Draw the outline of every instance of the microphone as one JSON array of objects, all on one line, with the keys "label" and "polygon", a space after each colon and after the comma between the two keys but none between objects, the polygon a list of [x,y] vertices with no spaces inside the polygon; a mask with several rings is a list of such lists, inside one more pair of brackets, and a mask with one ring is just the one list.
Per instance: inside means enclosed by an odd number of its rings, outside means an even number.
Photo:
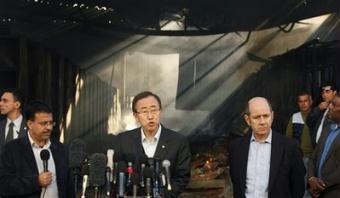
[{"label": "microphone", "polygon": [[48,172],[48,161],[50,157],[50,153],[47,149],[43,149],[42,151],[41,149],[40,156],[40,157],[43,162],[43,170],[44,172]]},{"label": "microphone", "polygon": [[141,166],[140,173],[142,173],[140,176],[140,185],[143,189],[145,187],[144,176],[144,171],[146,164],[147,160],[146,156],[142,156],[140,160]]},{"label": "microphone", "polygon": [[143,174],[144,174],[144,177],[146,181],[145,184],[146,182],[145,186],[146,184],[145,190],[146,196],[147,198],[151,198],[151,191],[152,185],[152,181],[151,181],[153,176],[153,172],[152,168],[148,167],[145,167]]},{"label": "microphone", "polygon": [[159,183],[160,169],[160,159],[156,158],[154,158],[154,170],[153,187],[153,197],[156,198],[160,197],[160,187]]},{"label": "microphone", "polygon": [[107,152],[107,156],[106,179],[106,195],[109,197],[111,193],[111,183],[113,180],[113,160],[114,150],[112,149],[108,149]]},{"label": "microphone", "polygon": [[119,174],[118,178],[119,182],[118,180],[118,197],[123,198],[125,193],[125,173],[127,166],[126,168],[126,163],[123,161],[122,161],[118,163],[118,176]]},{"label": "microphone", "polygon": [[95,197],[97,197],[98,193],[99,187],[102,187],[105,183],[105,178],[106,162],[106,158],[105,154],[101,153],[95,153],[90,156],[89,165],[90,163],[90,171],[89,178],[90,182],[95,189]]},{"label": "microphone", "polygon": [[133,191],[133,198],[136,198],[137,194],[137,190],[139,183],[139,175],[137,173],[133,173],[132,176]]},{"label": "microphone", "polygon": [[171,189],[171,184],[170,180],[171,178],[170,174],[170,170],[169,168],[171,164],[169,160],[163,160],[162,163],[163,168],[164,166],[166,179],[167,185],[167,190],[170,191],[171,191],[172,187]]},{"label": "microphone", "polygon": [[89,165],[87,161],[86,161],[82,168],[83,181],[82,184],[82,191],[81,198],[85,198],[85,195],[88,182],[89,170]]},{"label": "microphone", "polygon": [[80,139],[75,139],[70,143],[69,148],[69,167],[75,169],[75,168],[79,168],[80,169],[82,167],[84,159],[86,154],[85,153],[85,143]]}]

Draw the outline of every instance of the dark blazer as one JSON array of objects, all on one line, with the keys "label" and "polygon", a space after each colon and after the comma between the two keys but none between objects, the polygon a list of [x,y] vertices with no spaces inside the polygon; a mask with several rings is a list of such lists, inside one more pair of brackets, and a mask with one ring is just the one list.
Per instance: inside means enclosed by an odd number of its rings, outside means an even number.
[{"label": "dark blazer", "polygon": [[[308,115],[306,119],[306,123],[310,129],[311,134],[313,141],[314,146],[316,146],[316,138],[317,132],[322,120],[323,116],[323,115],[326,110],[320,110],[318,106],[316,107],[314,107]],[[323,124],[323,128],[327,125],[328,121],[326,116]]]},{"label": "dark blazer", "polygon": [[[38,168],[35,160],[33,151],[27,135],[26,136],[16,139],[4,145],[3,150],[0,156],[0,194],[3,198],[8,197],[40,198],[41,188],[38,183]],[[72,183],[69,177],[67,154],[63,145],[59,142],[51,142],[50,149],[55,163],[58,189],[60,198],[70,198],[74,197],[74,191],[72,187]]]},{"label": "dark blazer", "polygon": [[[163,160],[168,159],[171,163],[170,167],[171,177],[171,182],[172,188],[171,197],[177,197],[185,188],[190,179],[191,161],[191,157],[190,148],[187,139],[182,135],[178,133],[166,128],[162,126],[162,129],[158,144],[155,153],[154,158],[159,158],[157,159]],[[142,144],[141,139],[141,128],[137,128],[130,131],[125,132],[118,134],[118,142],[115,148],[116,152],[123,156],[126,155],[131,155],[135,156],[135,163],[140,165],[140,160],[146,157]]]},{"label": "dark blazer", "polygon": [[[326,186],[325,190],[321,193],[320,197],[325,198],[331,198],[340,197],[340,136],[339,134],[333,142],[327,155],[321,170],[322,177],[321,179],[325,182]],[[329,126],[331,125],[327,125],[324,129],[321,135],[318,143],[315,149],[312,157],[309,163],[308,170],[308,177],[316,176],[320,161],[323,149],[327,138],[330,131]]]},{"label": "dark blazer", "polygon": [[[1,148],[5,143],[5,136],[6,132],[5,129],[6,131],[7,118],[5,119],[0,121],[0,151],[1,153]],[[20,131],[18,131],[18,137],[21,137],[26,135],[27,133],[26,120],[27,119],[23,118],[20,128]]]},{"label": "dark blazer", "polygon": [[[268,190],[268,198],[299,198],[303,197],[305,189],[305,183],[304,179],[305,173],[305,169],[302,158],[302,153],[296,140],[291,139],[273,131],[272,134],[272,142],[271,153],[270,168]],[[251,137],[251,131],[245,136],[232,140],[229,146],[230,174],[231,180],[233,184],[233,188],[234,198],[245,198],[247,165],[250,141]]]}]

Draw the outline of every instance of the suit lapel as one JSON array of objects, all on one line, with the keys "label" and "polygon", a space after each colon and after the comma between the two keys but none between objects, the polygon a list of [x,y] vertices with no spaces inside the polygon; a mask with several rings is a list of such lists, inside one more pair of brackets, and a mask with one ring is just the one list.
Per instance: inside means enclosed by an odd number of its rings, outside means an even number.
[{"label": "suit lapel", "polygon": [[[243,139],[244,143],[239,145],[240,146],[238,150],[240,159],[239,160],[239,165],[238,169],[240,177],[241,183],[241,190],[242,194],[245,194],[246,185],[246,181],[247,169],[248,160],[250,141],[252,133],[253,132],[249,131],[247,136]],[[245,169],[246,171],[244,171]],[[246,146],[243,146],[244,145]]]},{"label": "suit lapel", "polygon": [[[134,146],[134,152],[137,153],[137,156],[135,157],[140,156],[146,156],[142,143],[141,130],[141,128],[137,128],[135,132],[133,132],[138,134],[133,136],[132,135]],[[138,161],[140,160],[139,158]]]},{"label": "suit lapel", "polygon": [[24,117],[21,123],[20,130],[18,133],[18,136],[21,137],[25,136],[27,133],[26,121]]},{"label": "suit lapel", "polygon": [[6,119],[0,122],[0,146],[4,144],[5,140],[5,133],[6,125],[7,121],[6,120],[8,119]]},{"label": "suit lapel", "polygon": [[168,136],[167,129],[165,129],[162,125],[161,133],[156,149],[154,156],[154,158],[162,159],[166,159],[165,158],[167,152],[168,144]]},{"label": "suit lapel", "polygon": [[269,178],[268,189],[268,193],[269,193],[274,182],[280,166],[283,153],[283,150],[284,146],[282,145],[282,141],[279,137],[278,139],[278,134],[275,133],[277,132],[272,131],[272,139],[271,152],[270,167]]},{"label": "suit lapel", "polygon": [[340,145],[340,134],[338,134],[334,140],[329,150],[325,159],[325,162],[328,160],[331,155],[332,152],[337,149]]},{"label": "suit lapel", "polygon": [[37,165],[32,148],[30,142],[28,138],[28,136],[24,136],[24,137],[20,139],[22,144],[24,145],[22,151],[22,155],[26,160],[29,163],[27,163],[31,168],[32,172],[36,173],[34,174],[39,174],[38,168]]}]

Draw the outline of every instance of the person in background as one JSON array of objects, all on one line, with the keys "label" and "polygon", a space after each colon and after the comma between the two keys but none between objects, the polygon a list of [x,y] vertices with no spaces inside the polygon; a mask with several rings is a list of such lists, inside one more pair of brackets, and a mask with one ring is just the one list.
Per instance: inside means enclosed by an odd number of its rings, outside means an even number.
[{"label": "person in background", "polygon": [[[310,131],[308,126],[305,123],[306,118],[309,113],[311,110],[312,102],[312,98],[310,94],[304,91],[298,94],[297,98],[297,102],[299,110],[299,112],[294,113],[290,119],[287,126],[286,133],[288,137],[296,139],[299,143],[301,149],[303,153],[303,160],[306,170],[308,167],[308,163],[311,156],[313,152],[314,146],[313,142],[313,137]],[[304,198],[305,197],[311,197],[306,189]],[[307,176],[306,174],[305,181],[307,185]]]},{"label": "person in background", "polygon": [[324,128],[321,135],[318,143],[313,154],[309,164],[308,173],[308,183],[310,191],[313,197],[326,198],[333,198],[340,197],[340,130],[340,96],[338,93],[333,99],[328,107],[329,111],[327,115],[330,120]]},{"label": "person in background", "polygon": [[0,152],[2,146],[6,143],[21,136],[27,135],[26,121],[22,113],[23,106],[24,102],[24,98],[22,94],[19,90],[15,89],[7,89],[2,93],[0,103],[0,113],[6,116],[6,119],[0,121]]},{"label": "person in background", "polygon": [[335,84],[331,82],[326,82],[322,84],[321,88],[321,92],[322,102],[320,102],[318,106],[312,109],[312,110],[307,117],[306,122],[310,129],[314,138],[314,144],[318,143],[318,141],[320,137],[324,126],[327,125],[327,118],[326,116],[329,110],[329,105],[332,100],[337,93],[337,88]]},{"label": "person in background", "polygon": [[244,117],[246,122],[250,128],[248,134],[243,137],[233,139],[229,145],[230,175],[233,186],[233,190],[234,198],[256,197],[257,198],[299,198],[303,197],[305,189],[305,184],[304,180],[305,172],[305,168],[302,159],[302,153],[297,142],[272,130],[271,128],[274,116],[271,106],[267,99],[262,97],[255,97],[250,99]]},{"label": "person in background", "polygon": [[[3,146],[2,152],[0,156],[0,196],[4,197],[14,197],[18,198],[22,197],[29,198],[71,198],[75,197],[73,190],[72,180],[69,178],[68,167],[68,156],[65,147],[59,142],[50,140],[50,136],[54,125],[52,112],[50,107],[44,103],[39,101],[32,101],[27,107],[26,111],[28,131],[27,135],[21,137],[9,142]],[[48,165],[45,169],[41,153],[43,151],[49,153]]]}]

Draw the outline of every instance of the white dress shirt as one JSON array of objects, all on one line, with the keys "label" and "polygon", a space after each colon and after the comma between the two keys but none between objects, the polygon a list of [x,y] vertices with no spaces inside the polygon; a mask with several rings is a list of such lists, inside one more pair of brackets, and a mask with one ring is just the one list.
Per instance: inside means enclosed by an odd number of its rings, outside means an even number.
[{"label": "white dress shirt", "polygon": [[247,198],[268,198],[268,188],[269,178],[270,166],[271,152],[272,134],[271,130],[267,138],[264,142],[260,142],[255,139],[254,135],[252,135],[249,148],[246,181],[246,187],[245,194]]},{"label": "white dress shirt", "polygon": [[35,159],[38,169],[39,174],[43,172],[44,172],[43,167],[43,161],[42,161],[40,156],[40,152],[45,149],[49,151],[50,153],[50,157],[48,161],[48,171],[52,173],[52,181],[50,185],[46,187],[46,191],[45,194],[44,193],[45,190],[45,188],[43,188],[40,196],[42,198],[44,194],[44,198],[58,198],[58,188],[56,178],[56,172],[55,163],[50,148],[51,143],[49,140],[43,147],[39,147],[33,140],[29,133],[28,134],[29,140],[31,144]]},{"label": "white dress shirt", "polygon": [[318,127],[318,128],[316,136],[316,143],[317,143],[321,135],[323,127],[323,124],[326,116],[329,110],[328,108],[327,108],[324,113],[321,121],[319,126]]},{"label": "white dress shirt", "polygon": [[153,157],[155,153],[161,132],[161,125],[159,125],[158,129],[154,137],[152,138],[146,138],[146,137],[143,131],[143,128],[141,128],[141,137],[142,145],[144,149],[145,153],[146,154],[148,158],[153,158]]},{"label": "white dress shirt", "polygon": [[7,137],[8,132],[9,128],[9,124],[12,122],[14,123],[13,130],[14,134],[13,132],[13,139],[19,138],[18,137],[18,132],[20,131],[22,120],[23,122],[23,117],[21,114],[17,119],[13,120],[13,121],[7,118],[5,133],[5,137]]}]

